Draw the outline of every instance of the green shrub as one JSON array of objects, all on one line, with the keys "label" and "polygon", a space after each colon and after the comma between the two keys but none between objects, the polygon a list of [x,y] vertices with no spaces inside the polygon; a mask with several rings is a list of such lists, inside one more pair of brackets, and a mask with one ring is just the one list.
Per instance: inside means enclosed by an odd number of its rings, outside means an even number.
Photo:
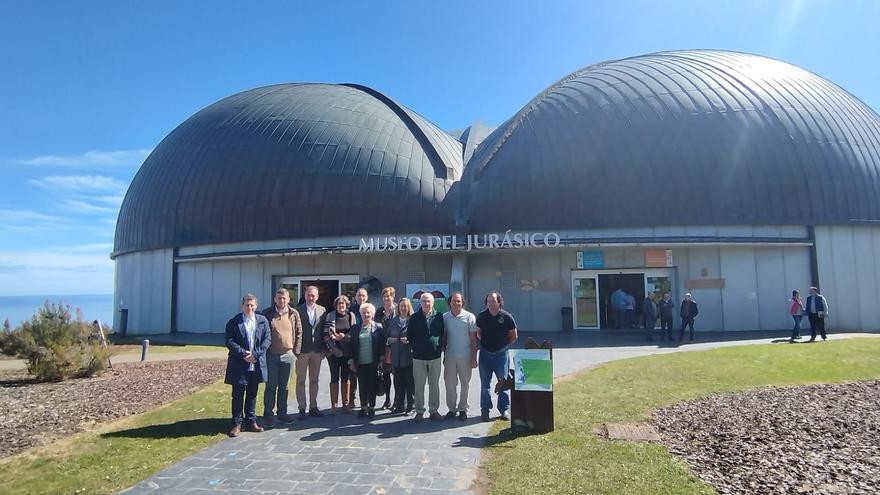
[{"label": "green shrub", "polygon": [[71,314],[71,307],[58,304],[50,304],[46,302],[29,321],[12,331],[5,325],[0,347],[4,354],[14,355],[27,360],[29,373],[33,374],[38,381],[59,381],[71,378],[100,375],[106,368],[112,350],[101,346],[93,336],[94,332],[91,326],[83,322],[82,316],[78,310],[74,319]]}]

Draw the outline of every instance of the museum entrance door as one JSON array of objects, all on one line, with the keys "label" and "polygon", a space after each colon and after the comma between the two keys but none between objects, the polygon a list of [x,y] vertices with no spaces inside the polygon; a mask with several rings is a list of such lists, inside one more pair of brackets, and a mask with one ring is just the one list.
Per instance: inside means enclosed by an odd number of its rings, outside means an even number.
[{"label": "museum entrance door", "polygon": [[[631,329],[644,327],[642,308],[647,292],[654,292],[656,300],[660,300],[664,292],[674,293],[672,285],[674,268],[635,268],[614,270],[572,270],[572,309],[573,327],[581,329]],[[633,311],[627,314],[625,310],[621,312],[613,311],[612,296],[618,289],[634,297]]]},{"label": "museum entrance door", "polygon": [[[629,329],[641,326],[642,304],[645,297],[645,273],[611,273],[598,275],[599,289],[600,325],[601,329]],[[622,307],[629,297],[633,306],[632,310],[627,310]]]},{"label": "museum entrance door", "polygon": [[309,286],[316,286],[319,290],[319,296],[317,304],[323,306],[329,311],[334,309],[333,301],[341,294],[347,295],[352,301],[360,280],[359,275],[329,275],[313,276],[273,276],[273,287],[285,287],[290,293],[291,305],[297,305],[304,302],[304,289]]}]

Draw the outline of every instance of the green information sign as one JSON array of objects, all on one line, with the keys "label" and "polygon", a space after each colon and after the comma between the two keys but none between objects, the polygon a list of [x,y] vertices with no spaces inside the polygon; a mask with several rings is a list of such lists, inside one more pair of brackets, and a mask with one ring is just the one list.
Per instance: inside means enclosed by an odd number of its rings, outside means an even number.
[{"label": "green information sign", "polygon": [[528,349],[526,350],[511,350],[514,366],[514,389],[518,391],[552,391],[553,368],[549,349]]}]

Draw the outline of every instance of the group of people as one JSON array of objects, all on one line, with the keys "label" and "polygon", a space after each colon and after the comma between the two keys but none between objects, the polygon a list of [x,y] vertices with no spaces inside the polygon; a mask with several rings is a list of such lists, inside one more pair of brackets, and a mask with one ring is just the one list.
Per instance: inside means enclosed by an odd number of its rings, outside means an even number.
[{"label": "group of people", "polygon": [[[809,342],[815,342],[818,333],[823,340],[827,339],[825,321],[829,313],[829,307],[826,298],[820,294],[817,287],[810,287],[810,295],[804,300],[800,297],[798,289],[793,290],[790,300],[789,312],[795,322],[789,342],[793,342],[801,338],[800,333],[802,316],[807,315],[811,331]],[[672,340],[672,317],[674,305],[668,292],[664,293],[663,298],[656,302],[654,292],[649,292],[642,306],[646,332],[646,340],[653,342],[654,328],[659,317],[661,323],[660,340]],[[699,313],[698,304],[694,301],[691,293],[686,293],[680,306],[679,315],[681,321],[678,338],[679,343],[683,341],[686,328],[690,329],[689,338],[690,342],[694,340],[694,323]]]},{"label": "group of people", "polygon": [[[359,417],[367,418],[375,416],[377,396],[385,396],[383,407],[393,414],[414,414],[414,421],[423,422],[426,412],[431,420],[440,422],[440,375],[444,376],[447,412],[444,419],[467,420],[469,386],[473,368],[479,368],[481,420],[488,421],[493,404],[490,389],[492,377],[507,379],[509,365],[508,348],[518,337],[515,319],[503,307],[503,298],[499,292],[491,292],[485,296],[485,309],[476,315],[464,309],[465,300],[461,292],[453,292],[447,299],[451,311],[441,314],[434,309],[434,295],[423,292],[416,310],[408,298],[395,299],[395,288],[387,287],[381,291],[382,305],[378,309],[370,303],[366,289],[358,289],[353,304],[345,294],[337,297],[331,310],[318,305],[319,289],[309,285],[303,293],[304,302],[292,308],[288,291],[282,287],[275,292],[274,305],[257,312],[257,297],[249,293],[242,298],[242,311],[227,322],[224,339],[229,350],[225,381],[232,386],[232,426],[228,435],[237,437],[243,429],[259,432],[276,422],[289,423],[294,419],[288,412],[288,383],[294,372],[298,419],[324,416],[317,403],[321,366],[326,357],[330,373],[330,413],[352,414],[358,394],[360,404]],[[497,393],[498,419],[507,420],[510,401],[507,390]],[[258,385],[264,382],[264,413],[261,423],[256,416]]]},{"label": "group of people", "polygon": [[[649,292],[642,306],[642,310],[644,321],[644,327],[646,331],[646,341],[654,342],[653,334],[658,318],[661,324],[660,341],[673,340],[673,312],[675,305],[669,292],[664,292],[662,300],[656,301],[655,293]],[[677,341],[682,343],[687,327],[690,331],[688,341],[694,341],[694,323],[699,311],[697,304],[694,300],[691,293],[686,293],[680,306],[679,313],[681,322]]]},{"label": "group of people", "polygon": [[815,342],[818,331],[823,341],[827,339],[825,325],[825,321],[829,313],[829,306],[825,297],[820,294],[817,287],[809,287],[810,294],[805,301],[801,298],[798,289],[792,290],[792,295],[789,301],[790,303],[789,311],[794,321],[792,332],[789,342],[794,342],[801,338],[800,333],[801,321],[804,315],[807,315],[811,331],[811,337],[808,342]]}]

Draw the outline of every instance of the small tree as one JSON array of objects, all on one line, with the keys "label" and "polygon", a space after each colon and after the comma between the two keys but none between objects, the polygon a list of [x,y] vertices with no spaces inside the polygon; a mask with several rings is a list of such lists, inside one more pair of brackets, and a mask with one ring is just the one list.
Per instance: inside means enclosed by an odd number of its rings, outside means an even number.
[{"label": "small tree", "polygon": [[38,381],[59,381],[75,377],[87,377],[102,373],[106,368],[110,350],[102,347],[90,338],[93,332],[90,326],[84,322],[78,309],[74,320],[71,316],[71,307],[58,304],[50,304],[46,302],[30,320],[8,334],[4,334],[2,349],[3,353],[15,355],[28,361],[28,372],[36,376]]}]

